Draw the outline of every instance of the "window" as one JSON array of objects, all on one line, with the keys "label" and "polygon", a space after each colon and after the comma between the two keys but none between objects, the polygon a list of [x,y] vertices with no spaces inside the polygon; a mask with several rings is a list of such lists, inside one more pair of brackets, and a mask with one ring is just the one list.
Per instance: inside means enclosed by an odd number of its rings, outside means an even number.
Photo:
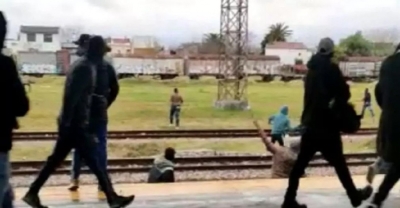
[{"label": "window", "polygon": [[44,42],[48,42],[48,43],[52,42],[53,39],[52,34],[44,34]]},{"label": "window", "polygon": [[34,33],[29,33],[28,32],[27,37],[28,42],[36,42],[36,34]]}]

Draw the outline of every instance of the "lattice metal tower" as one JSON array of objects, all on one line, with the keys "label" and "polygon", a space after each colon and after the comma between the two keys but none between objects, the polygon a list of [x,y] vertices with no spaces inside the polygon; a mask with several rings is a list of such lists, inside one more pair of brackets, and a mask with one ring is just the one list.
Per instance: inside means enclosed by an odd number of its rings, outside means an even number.
[{"label": "lattice metal tower", "polygon": [[219,73],[221,78],[218,83],[218,93],[216,106],[222,108],[228,108],[243,109],[248,106],[247,99],[247,75],[244,71],[247,60],[248,26],[248,0],[221,0],[220,34],[221,40],[224,44],[220,44]]}]

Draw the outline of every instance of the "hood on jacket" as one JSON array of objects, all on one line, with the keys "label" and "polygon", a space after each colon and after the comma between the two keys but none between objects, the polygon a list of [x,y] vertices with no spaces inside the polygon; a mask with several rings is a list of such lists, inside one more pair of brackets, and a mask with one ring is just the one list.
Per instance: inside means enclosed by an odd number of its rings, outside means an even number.
[{"label": "hood on jacket", "polygon": [[280,113],[284,115],[288,115],[289,108],[287,108],[289,107],[285,105],[280,108]]},{"label": "hood on jacket", "polygon": [[167,164],[168,166],[172,166],[173,168],[174,164],[172,161],[168,160],[163,156],[158,156],[160,157],[156,157],[154,160],[154,165],[157,166],[164,164]]}]

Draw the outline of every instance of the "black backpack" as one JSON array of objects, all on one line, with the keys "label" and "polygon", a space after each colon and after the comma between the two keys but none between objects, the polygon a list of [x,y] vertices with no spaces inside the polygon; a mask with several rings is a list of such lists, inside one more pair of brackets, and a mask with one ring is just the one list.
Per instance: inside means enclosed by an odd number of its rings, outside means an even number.
[{"label": "black backpack", "polygon": [[336,121],[339,126],[340,130],[344,133],[354,133],[358,131],[360,129],[361,125],[361,120],[363,117],[363,115],[358,115],[353,104],[349,102],[344,104],[338,105],[333,104],[332,109],[333,112],[336,119]]}]

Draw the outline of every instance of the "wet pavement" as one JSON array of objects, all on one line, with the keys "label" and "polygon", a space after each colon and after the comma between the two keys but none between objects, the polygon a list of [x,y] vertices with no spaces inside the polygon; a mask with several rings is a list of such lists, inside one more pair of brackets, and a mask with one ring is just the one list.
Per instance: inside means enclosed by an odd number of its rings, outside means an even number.
[{"label": "wet pavement", "polygon": [[[283,197],[283,191],[268,190],[262,189],[257,190],[217,194],[178,195],[166,196],[144,196],[138,197],[135,201],[129,208],[280,208]],[[312,208],[352,208],[343,190],[335,190],[317,189],[315,190],[300,191],[298,198],[300,202],[305,203]],[[49,201],[43,198],[42,201],[51,207],[68,208],[107,208],[108,206],[104,202],[100,202],[96,199],[85,199],[79,202],[63,201]],[[399,190],[393,190],[392,193],[384,207],[391,208],[400,207],[400,194]],[[15,206],[23,208],[27,207],[18,200]]]}]

